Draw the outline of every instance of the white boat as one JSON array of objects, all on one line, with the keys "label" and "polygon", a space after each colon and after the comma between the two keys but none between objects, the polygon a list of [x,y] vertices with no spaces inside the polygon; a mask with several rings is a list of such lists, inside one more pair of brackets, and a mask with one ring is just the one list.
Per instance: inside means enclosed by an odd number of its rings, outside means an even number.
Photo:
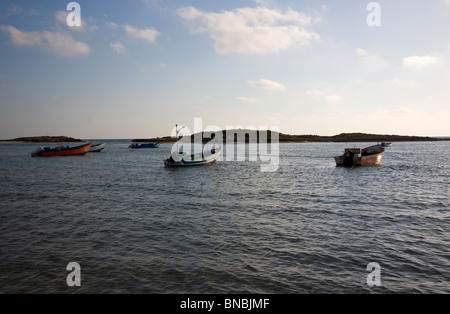
[{"label": "white boat", "polygon": [[364,166],[381,165],[381,161],[386,149],[379,144],[361,149],[362,148],[346,148],[343,155],[335,156],[336,165],[345,167]]},{"label": "white boat", "polygon": [[100,143],[102,144],[98,144],[92,145],[89,151],[90,152],[100,152],[106,147],[107,143]]},{"label": "white boat", "polygon": [[169,158],[164,161],[164,165],[167,167],[191,166],[195,166],[215,163],[219,157],[221,153],[221,147],[212,149],[207,153],[189,154],[189,155],[183,152],[174,152]]}]

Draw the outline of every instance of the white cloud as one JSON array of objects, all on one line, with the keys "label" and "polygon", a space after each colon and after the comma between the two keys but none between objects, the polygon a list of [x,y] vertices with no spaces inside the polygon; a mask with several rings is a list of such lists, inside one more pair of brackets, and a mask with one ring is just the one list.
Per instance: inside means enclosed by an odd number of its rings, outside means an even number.
[{"label": "white cloud", "polygon": [[150,6],[155,7],[160,7],[160,4],[161,0],[142,0],[140,1]]},{"label": "white cloud", "polygon": [[119,26],[119,25],[113,22],[108,22],[110,21],[106,22],[107,26],[111,28],[118,28]]},{"label": "white cloud", "polygon": [[332,103],[340,101],[342,99],[338,96],[333,94],[331,95],[326,95],[325,98],[328,102],[334,102]]},{"label": "white cloud", "polygon": [[282,84],[265,79],[261,79],[258,81],[249,81],[248,84],[253,87],[260,89],[267,90],[277,90],[279,91],[284,90],[287,88]]},{"label": "white cloud", "polygon": [[236,99],[242,101],[252,103],[258,102],[258,99],[246,97],[236,97]]},{"label": "white cloud", "polygon": [[55,17],[57,21],[63,24],[66,24],[67,26],[67,17],[69,12],[68,11],[64,11],[60,10],[55,12]]},{"label": "white cloud", "polygon": [[117,53],[120,54],[124,53],[126,49],[124,45],[119,42],[115,43],[110,43],[110,47]]},{"label": "white cloud", "polygon": [[387,67],[391,64],[388,61],[381,57],[374,54],[372,54],[365,50],[358,47],[355,51],[356,54],[359,58],[359,60],[364,67],[369,71],[373,72]]},{"label": "white cloud", "polygon": [[327,102],[334,103],[339,102],[341,99],[341,97],[337,95],[333,94],[329,94],[324,91],[320,90],[309,90],[311,91],[306,91],[306,94],[322,98],[326,100]]},{"label": "white cloud", "polygon": [[428,55],[426,56],[417,56],[407,57],[403,58],[403,66],[407,67],[411,67],[417,69],[421,69],[425,67],[432,66],[440,65],[443,63],[443,59],[441,57],[437,56],[432,56]]},{"label": "white cloud", "polygon": [[21,46],[33,46],[41,44],[42,40],[42,35],[38,32],[22,32],[14,27],[9,25],[7,26],[0,26],[0,29],[9,32],[12,41],[14,45]]},{"label": "white cloud", "polygon": [[305,92],[309,95],[312,95],[323,96],[326,94],[322,91],[318,90],[313,90]]},{"label": "white cloud", "polygon": [[355,51],[357,55],[362,57],[368,55],[368,52],[366,50],[359,48],[358,47]]},{"label": "white cloud", "polygon": [[420,86],[420,83],[416,81],[412,80],[407,80],[395,79],[391,81],[394,85],[402,87],[416,87]]},{"label": "white cloud", "polygon": [[75,41],[70,34],[59,33],[44,31],[43,34],[44,42],[44,46],[55,54],[61,56],[68,57],[72,57],[86,55],[90,53],[90,48],[87,44],[80,42]]},{"label": "white cloud", "polygon": [[225,54],[234,53],[247,55],[270,54],[285,50],[295,46],[307,46],[313,41],[321,38],[318,34],[304,28],[312,25],[315,20],[311,17],[303,13],[295,11],[290,9],[284,13],[278,10],[263,7],[251,8],[241,8],[231,11],[223,11],[219,13],[201,11],[193,7],[183,7],[178,10],[178,15],[188,22],[192,32],[201,33],[207,33],[215,42],[215,50],[220,54]]},{"label": "white cloud", "polygon": [[19,14],[23,12],[23,8],[15,4],[11,4],[8,8],[7,15],[8,16],[18,15]]},{"label": "white cloud", "polygon": [[9,25],[7,26],[0,26],[0,29],[9,32],[13,44],[17,46],[37,46],[45,50],[50,51],[56,55],[68,57],[82,56],[90,53],[90,48],[87,44],[75,41],[70,34],[44,31],[45,32],[23,32]]},{"label": "white cloud", "polygon": [[129,25],[125,25],[123,26],[126,32],[131,38],[142,39],[150,43],[154,43],[159,33],[156,29],[153,28],[137,29]]}]

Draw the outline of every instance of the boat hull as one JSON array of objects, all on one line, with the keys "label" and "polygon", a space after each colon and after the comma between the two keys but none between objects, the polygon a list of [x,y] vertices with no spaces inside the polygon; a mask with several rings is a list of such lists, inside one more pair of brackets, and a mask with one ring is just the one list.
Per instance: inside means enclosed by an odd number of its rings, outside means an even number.
[{"label": "boat hull", "polygon": [[85,144],[80,146],[74,147],[66,147],[54,148],[46,150],[47,149],[41,149],[33,153],[32,152],[32,157],[44,157],[63,156],[78,155],[82,155],[86,154],[89,150],[91,146],[91,144]]},{"label": "boat hull", "polygon": [[384,152],[381,152],[381,153],[374,155],[362,157],[362,161],[361,166],[368,166],[381,165],[382,158],[384,154]]},{"label": "boat hull", "polygon": [[160,143],[148,143],[140,144],[134,143],[129,146],[129,148],[135,149],[152,148],[158,148],[160,145]]},{"label": "boat hull", "polygon": [[89,153],[94,152],[100,152],[105,148],[107,144],[105,143],[102,144],[94,145],[90,147]]},{"label": "boat hull", "polygon": [[362,167],[370,166],[381,165],[382,160],[385,150],[381,145],[375,145],[363,149],[357,148],[349,148],[345,149],[345,153],[343,155],[335,156],[336,166],[349,167],[361,166]]},{"label": "boat hull", "polygon": [[190,155],[190,158],[186,156],[179,158],[179,156],[173,155],[169,158],[164,161],[164,165],[167,167],[174,167],[193,166],[197,166],[211,164],[215,163],[219,157],[221,152],[220,148],[219,150],[213,149],[211,151],[211,155],[205,156],[202,154],[197,156],[195,155]]},{"label": "boat hull", "polygon": [[186,161],[172,162],[167,159],[165,162],[165,166],[168,167],[174,167],[193,166],[197,166],[211,164],[215,163],[216,162],[215,158],[214,160],[205,160],[194,162]]}]

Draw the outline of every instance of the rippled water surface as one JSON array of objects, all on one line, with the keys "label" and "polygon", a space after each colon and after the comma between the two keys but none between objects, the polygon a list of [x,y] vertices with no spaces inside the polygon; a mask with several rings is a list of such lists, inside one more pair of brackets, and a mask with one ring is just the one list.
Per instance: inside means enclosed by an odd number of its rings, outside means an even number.
[{"label": "rippled water surface", "polygon": [[[76,157],[30,158],[36,144],[0,144],[0,293],[43,293],[72,292],[87,293],[342,293],[390,292],[403,293],[450,293],[450,215],[449,206],[450,142],[426,143],[395,143],[385,154],[382,166],[350,169],[336,168],[332,157],[347,147],[362,146],[366,144],[280,144],[280,167],[276,173],[262,173],[258,162],[222,162],[209,166],[173,169],[163,168],[163,159],[169,155],[171,145],[162,145],[157,149],[129,150],[128,143],[112,142],[100,153]],[[69,288],[66,283],[68,262],[78,262],[81,266],[81,288]],[[372,261],[381,265],[381,287],[368,287],[366,266]]]}]

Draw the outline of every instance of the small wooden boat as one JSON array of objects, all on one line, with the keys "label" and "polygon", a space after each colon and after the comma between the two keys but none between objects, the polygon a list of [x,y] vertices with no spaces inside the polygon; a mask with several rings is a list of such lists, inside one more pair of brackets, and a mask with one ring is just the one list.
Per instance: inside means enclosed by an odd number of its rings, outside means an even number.
[{"label": "small wooden boat", "polygon": [[382,147],[391,147],[392,145],[392,143],[387,142],[389,143],[383,142],[381,144]]},{"label": "small wooden boat", "polygon": [[89,151],[89,153],[94,152],[100,152],[106,147],[107,143],[100,143],[102,144],[98,144],[92,145]]},{"label": "small wooden boat", "polygon": [[128,147],[133,149],[150,148],[158,148],[160,145],[160,143],[145,143],[141,144],[137,143],[133,143]]},{"label": "small wooden boat", "polygon": [[164,165],[167,167],[193,166],[205,165],[215,163],[219,157],[221,152],[221,148],[214,148],[210,150],[210,154],[198,153],[200,154],[192,154],[188,155],[182,152],[174,152],[169,158],[164,161]]},{"label": "small wooden boat", "polygon": [[336,162],[337,166],[349,167],[360,166],[365,166],[380,165],[385,150],[383,146],[379,144],[361,149],[362,148],[346,148],[344,154],[339,156],[334,157]]},{"label": "small wooden boat", "polygon": [[41,147],[35,150],[31,155],[33,157],[45,157],[60,156],[79,155],[83,155],[87,153],[91,147],[91,144],[85,144],[80,146],[72,147],[68,145],[63,145],[55,147]]}]

